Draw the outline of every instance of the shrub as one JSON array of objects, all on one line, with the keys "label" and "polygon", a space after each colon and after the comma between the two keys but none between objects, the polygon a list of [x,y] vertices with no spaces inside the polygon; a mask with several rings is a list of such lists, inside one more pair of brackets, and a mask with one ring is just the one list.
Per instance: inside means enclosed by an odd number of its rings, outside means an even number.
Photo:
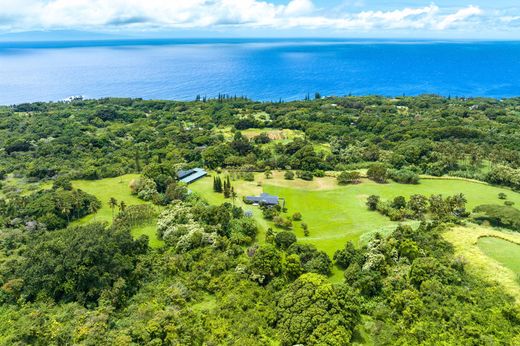
[{"label": "shrub", "polygon": [[309,171],[301,171],[299,172],[298,173],[298,177],[303,180],[310,181],[314,180],[313,179],[313,173]]},{"label": "shrub", "polygon": [[341,185],[354,184],[359,183],[360,178],[360,174],[358,172],[354,171],[350,172],[344,171],[337,177],[337,181],[340,186]]},{"label": "shrub", "polygon": [[302,220],[302,216],[300,212],[295,212],[292,217],[293,220],[296,221],[300,221]]},{"label": "shrub", "polygon": [[278,215],[273,217],[273,221],[275,225],[275,226],[286,229],[291,229],[292,227],[292,221],[281,216]]},{"label": "shrub", "polygon": [[316,177],[323,177],[325,176],[325,172],[322,170],[317,169],[317,171],[316,169],[313,173],[313,175]]},{"label": "shrub", "polygon": [[373,211],[377,210],[378,205],[380,201],[380,197],[376,195],[372,195],[368,197],[366,204],[369,209],[369,210]]},{"label": "shrub", "polygon": [[284,178],[287,180],[293,180],[295,175],[294,172],[290,171],[286,171],[284,174]]},{"label": "shrub", "polygon": [[372,165],[371,165],[367,172],[367,174],[368,178],[378,183],[386,183],[388,174],[387,169],[384,164],[377,163]]},{"label": "shrub", "polygon": [[400,170],[390,170],[388,176],[391,179],[398,183],[405,184],[418,184],[419,182],[419,175],[416,173],[410,170],[404,169]]}]

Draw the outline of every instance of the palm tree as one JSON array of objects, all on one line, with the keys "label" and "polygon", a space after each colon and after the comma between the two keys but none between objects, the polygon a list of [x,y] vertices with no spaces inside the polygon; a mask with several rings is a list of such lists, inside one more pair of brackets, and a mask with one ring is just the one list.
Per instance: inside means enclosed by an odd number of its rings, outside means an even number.
[{"label": "palm tree", "polygon": [[115,208],[118,204],[117,200],[113,197],[111,197],[109,201],[109,205],[112,210],[112,218],[114,218],[114,210]]},{"label": "palm tree", "polygon": [[94,214],[94,220],[95,220],[97,213],[98,209],[98,205],[95,203],[90,203],[88,206],[88,213],[90,214]]},{"label": "palm tree", "polygon": [[233,206],[235,205],[235,200],[237,197],[238,196],[236,192],[235,192],[233,187],[231,187],[230,195],[231,195]]},{"label": "palm tree", "polygon": [[122,200],[119,204],[119,208],[120,212],[124,212],[126,208],[126,203],[123,201]]}]

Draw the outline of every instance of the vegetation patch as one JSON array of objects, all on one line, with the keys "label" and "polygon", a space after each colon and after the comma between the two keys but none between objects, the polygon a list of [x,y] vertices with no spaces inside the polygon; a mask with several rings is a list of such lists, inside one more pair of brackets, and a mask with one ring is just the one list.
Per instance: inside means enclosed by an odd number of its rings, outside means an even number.
[{"label": "vegetation patch", "polygon": [[[451,243],[452,243],[455,249],[455,255],[461,257],[467,265],[467,270],[472,273],[492,282],[498,282],[508,293],[516,298],[517,302],[520,302],[520,285],[518,281],[518,275],[510,268],[491,254],[502,251],[501,248],[497,248],[492,251],[488,248],[489,240],[485,241],[484,245],[489,251],[484,252],[481,246],[481,238],[486,239],[490,237],[494,239],[504,241],[514,245],[520,243],[520,234],[507,231],[502,231],[475,225],[471,225],[467,227],[455,227],[444,233],[444,238]],[[513,265],[510,260],[508,265]]]},{"label": "vegetation patch", "polygon": [[511,270],[518,276],[520,275],[520,245],[512,242],[508,240],[501,239],[496,237],[481,237],[478,241],[478,245],[481,250],[488,256],[494,259],[503,265],[507,268]]},{"label": "vegetation patch", "polygon": [[[87,216],[75,222],[75,224],[80,225],[89,223],[93,221],[112,223],[116,215],[121,210],[121,201],[128,207],[135,205],[139,205],[148,203],[131,194],[131,190],[129,186],[132,181],[138,179],[140,175],[134,174],[130,174],[112,178],[107,178],[99,180],[76,180],[72,182],[73,186],[78,189],[82,190],[97,197],[101,202],[101,208],[95,213]],[[156,218],[143,224],[137,225],[131,228],[132,235],[136,238],[142,235],[148,235],[151,247],[160,247],[164,243],[157,237],[156,230]],[[115,199],[117,205],[110,205],[110,199]]]}]

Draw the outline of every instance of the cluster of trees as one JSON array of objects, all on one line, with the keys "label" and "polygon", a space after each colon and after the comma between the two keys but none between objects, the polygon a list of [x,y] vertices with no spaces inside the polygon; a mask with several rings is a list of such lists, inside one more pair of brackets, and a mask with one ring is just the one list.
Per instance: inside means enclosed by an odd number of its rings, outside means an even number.
[{"label": "cluster of trees", "polygon": [[223,183],[222,180],[220,176],[218,176],[214,177],[213,186],[213,191],[219,193],[223,193],[224,197],[227,198],[231,198],[235,200],[237,196],[236,191],[235,193],[234,188],[231,184],[231,181],[229,175],[228,175],[224,181]]},{"label": "cluster of trees", "polygon": [[0,218],[4,226],[10,228],[24,227],[30,230],[46,229],[53,230],[64,228],[71,222],[81,218],[89,214],[94,213],[101,207],[101,203],[96,197],[78,189],[74,189],[70,186],[63,187],[59,187],[55,184],[54,188],[47,190],[41,190],[28,195],[17,195],[7,199],[0,199]]},{"label": "cluster of trees", "polygon": [[351,243],[347,243],[344,249],[337,251],[334,256],[335,263],[344,270],[345,282],[360,294],[361,309],[368,312],[372,320],[365,326],[373,336],[373,343],[380,345],[409,344],[456,344],[519,343],[520,311],[511,298],[499,293],[500,288],[484,283],[466,272],[464,262],[453,254],[452,246],[442,239],[443,226],[423,223],[416,229],[406,226],[399,226],[391,235],[384,237],[377,235],[367,245],[357,250]]},{"label": "cluster of trees", "polygon": [[466,206],[467,200],[463,194],[458,194],[444,198],[442,195],[431,195],[429,198],[423,195],[417,194],[413,194],[407,202],[406,197],[398,196],[390,201],[383,201],[378,195],[372,195],[367,198],[366,206],[373,211],[377,211],[384,215],[389,217],[393,221],[402,221],[406,219],[424,220],[427,215],[432,219],[441,222],[457,222],[470,215],[466,210]]},{"label": "cluster of trees", "polygon": [[[77,101],[69,103],[39,103],[0,108],[0,167],[0,171],[10,174],[19,174],[32,179],[46,179],[66,174],[73,178],[94,179],[117,176],[129,172],[143,173],[155,182],[158,193],[163,194],[170,182],[175,180],[176,165],[219,167],[249,171],[263,171],[267,168],[299,170],[304,179],[328,170],[342,171],[369,168],[375,163],[383,163],[388,169],[405,171],[395,175],[375,171],[374,178],[381,182],[389,178],[413,183],[416,179],[411,173],[437,175],[449,174],[479,179],[514,187],[518,187],[518,174],[515,170],[520,163],[517,112],[519,99],[498,100],[490,99],[456,99],[427,95],[418,97],[401,97],[394,99],[379,97],[324,98],[286,103],[260,103],[242,98],[229,98],[196,102],[148,101],[137,99],[110,99]],[[252,138],[241,135],[242,129],[267,128],[300,130],[302,135],[288,141],[273,141],[266,132]],[[226,137],[221,130],[230,127],[233,132],[231,137]],[[495,167],[487,174],[487,166]]]}]

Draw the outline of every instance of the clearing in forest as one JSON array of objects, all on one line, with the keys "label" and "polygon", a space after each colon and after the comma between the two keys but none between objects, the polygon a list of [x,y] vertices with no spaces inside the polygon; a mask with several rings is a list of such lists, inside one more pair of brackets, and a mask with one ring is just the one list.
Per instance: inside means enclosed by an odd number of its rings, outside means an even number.
[{"label": "clearing in forest", "polygon": [[[128,206],[148,203],[131,194],[129,184],[132,180],[140,178],[138,174],[129,174],[123,176],[98,180],[76,180],[72,182],[73,186],[97,197],[101,202],[102,206],[97,213],[89,215],[78,221],[72,224],[83,224],[94,221],[98,221],[111,223],[115,214],[119,211],[118,206],[113,209],[109,206],[109,200],[113,197],[119,202],[123,201]],[[156,220],[147,224],[133,228],[131,231],[135,239],[141,235],[147,235],[149,238],[150,247],[161,247],[163,242],[157,238],[156,231]]]},{"label": "clearing in forest", "polygon": [[[369,211],[365,204],[367,197],[373,194],[385,199],[391,199],[400,195],[407,197],[414,194],[422,194],[428,196],[435,194],[452,195],[463,192],[468,201],[468,211],[481,204],[500,204],[504,202],[498,199],[499,192],[505,192],[510,200],[520,206],[520,194],[504,189],[485,184],[456,179],[422,179],[419,185],[406,185],[394,183],[378,184],[366,179],[356,185],[338,186],[334,177],[316,178],[312,181],[294,180],[285,180],[282,172],[274,172],[272,179],[266,179],[262,173],[255,174],[255,182],[239,180],[231,181],[239,197],[234,202],[252,211],[261,228],[258,241],[263,243],[267,227],[274,227],[271,222],[264,220],[258,207],[242,204],[242,196],[257,195],[264,192],[284,198],[288,209],[287,217],[298,211],[303,215],[302,222],[307,223],[310,233],[308,237],[304,236],[300,222],[294,222],[293,230],[300,241],[312,243],[332,256],[336,250],[342,248],[347,241],[351,240],[358,244],[366,242],[374,232],[389,233],[398,225],[376,212]],[[190,189],[200,194],[212,204],[220,204],[226,201],[222,194],[214,193],[212,187],[213,177],[207,177],[190,185]],[[225,178],[226,173],[220,175]]]}]

